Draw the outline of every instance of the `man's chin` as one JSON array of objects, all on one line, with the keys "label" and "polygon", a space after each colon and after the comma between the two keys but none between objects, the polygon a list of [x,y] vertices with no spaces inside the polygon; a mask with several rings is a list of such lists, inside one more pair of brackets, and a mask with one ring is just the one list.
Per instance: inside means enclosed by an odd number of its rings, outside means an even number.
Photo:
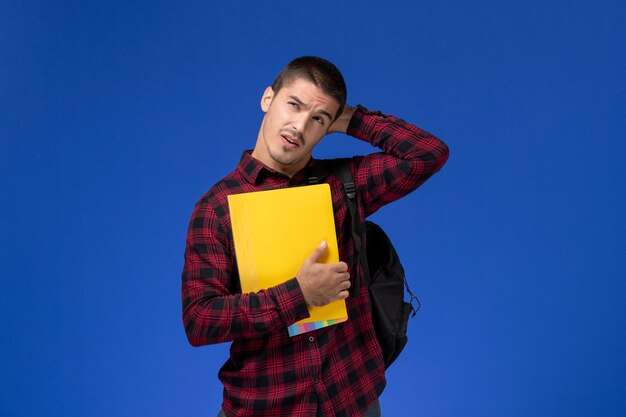
[{"label": "man's chin", "polygon": [[284,152],[278,153],[271,153],[270,155],[273,160],[278,164],[285,166],[289,166],[292,165],[297,164],[300,159],[293,155],[290,155],[290,152],[287,150],[282,151]]}]

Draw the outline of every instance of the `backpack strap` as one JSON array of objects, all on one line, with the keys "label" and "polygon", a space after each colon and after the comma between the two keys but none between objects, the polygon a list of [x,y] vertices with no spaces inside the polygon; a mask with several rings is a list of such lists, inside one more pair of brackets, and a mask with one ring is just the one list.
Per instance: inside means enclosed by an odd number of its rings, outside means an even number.
[{"label": "backpack strap", "polygon": [[[352,229],[352,235],[355,246],[354,266],[354,270],[357,275],[355,278],[355,291],[359,291],[359,286],[361,278],[369,287],[369,274],[366,250],[364,247],[364,223],[360,221],[357,206],[357,192],[352,173],[350,169],[350,158],[342,158],[333,160],[330,171],[337,175],[342,182],[347,199],[348,206],[351,219]],[[358,265],[360,262],[363,272],[363,276],[359,278],[359,270]]]},{"label": "backpack strap", "polygon": [[[369,273],[367,266],[366,254],[363,243],[363,233],[364,225],[359,219],[356,200],[357,195],[356,188],[350,168],[350,158],[336,158],[338,159],[316,160],[312,171],[308,179],[308,185],[317,184],[323,182],[329,174],[333,173],[338,176],[342,183],[347,199],[348,208],[351,221],[351,231],[353,240],[355,247],[352,269],[356,274],[353,280],[354,284],[350,289],[351,292],[359,293],[361,279],[369,286]],[[358,266],[360,262],[363,269],[363,277],[360,276]]]}]

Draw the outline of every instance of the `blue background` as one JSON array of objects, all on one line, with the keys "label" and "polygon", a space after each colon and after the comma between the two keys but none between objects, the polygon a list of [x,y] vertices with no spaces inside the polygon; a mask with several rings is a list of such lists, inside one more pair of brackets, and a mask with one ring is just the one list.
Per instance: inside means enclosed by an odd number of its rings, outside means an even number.
[{"label": "blue background", "polygon": [[[343,72],[349,87],[349,100],[405,118],[442,138],[452,148],[449,164],[418,191],[374,215],[394,239],[423,310],[410,323],[410,344],[388,373],[389,384],[381,399],[384,415],[447,416],[626,416],[626,205],[624,197],[626,138],[626,8],[621,1],[479,1],[317,2],[79,1],[3,1],[0,7],[0,283],[0,416],[152,416],[215,415],[221,403],[221,386],[215,375],[227,356],[227,344],[198,348],[188,346],[181,321],[180,283],[186,227],[195,202],[211,185],[235,167],[242,150],[253,146],[262,116],[258,102],[264,89],[289,59],[310,53],[331,59]],[[368,147],[345,136],[331,135],[315,150],[318,158],[370,152]]]}]

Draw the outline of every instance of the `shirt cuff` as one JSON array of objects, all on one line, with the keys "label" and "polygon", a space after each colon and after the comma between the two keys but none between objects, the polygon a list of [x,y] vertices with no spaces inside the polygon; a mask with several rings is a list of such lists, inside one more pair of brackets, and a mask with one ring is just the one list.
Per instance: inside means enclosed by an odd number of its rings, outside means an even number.
[{"label": "shirt cuff", "polygon": [[279,308],[279,313],[285,325],[288,326],[300,320],[310,317],[310,314],[298,282],[296,278],[293,278],[281,284],[271,288],[271,296]]},{"label": "shirt cuff", "polygon": [[370,142],[370,138],[376,124],[387,119],[387,116],[380,111],[372,111],[361,105],[357,105],[354,113],[347,128],[346,133],[347,134],[362,140]]}]

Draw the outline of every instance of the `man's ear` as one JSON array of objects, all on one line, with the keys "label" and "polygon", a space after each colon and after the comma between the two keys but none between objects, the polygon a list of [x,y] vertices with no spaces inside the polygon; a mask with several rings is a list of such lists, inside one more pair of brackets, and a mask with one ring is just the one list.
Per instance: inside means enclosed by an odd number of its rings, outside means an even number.
[{"label": "man's ear", "polygon": [[261,101],[261,109],[262,107],[263,112],[267,112],[274,96],[274,92],[271,86],[266,88],[263,94]]}]

